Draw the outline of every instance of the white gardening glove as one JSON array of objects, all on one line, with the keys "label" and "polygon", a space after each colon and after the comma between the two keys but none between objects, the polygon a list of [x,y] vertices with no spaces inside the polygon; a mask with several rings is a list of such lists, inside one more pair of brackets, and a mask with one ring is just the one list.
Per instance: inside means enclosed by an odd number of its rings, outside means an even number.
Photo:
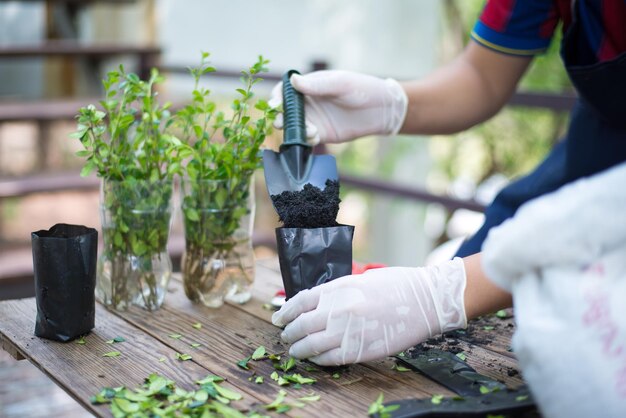
[{"label": "white gardening glove", "polygon": [[[383,79],[368,75],[353,72],[334,70],[325,70],[310,73],[305,75],[293,74],[290,79],[293,87],[305,96],[305,113],[309,142],[314,145],[318,143],[337,143],[368,135],[394,135],[399,132],[404,122],[408,103],[407,95],[397,81],[389,78]],[[282,102],[282,83],[278,83],[273,89],[269,103],[273,107],[278,107]],[[282,115],[278,116],[275,124],[277,128],[282,129]]]},{"label": "white gardening glove", "polygon": [[590,177],[582,179],[563,187],[557,191],[522,205],[513,218],[490,231],[482,248],[481,264],[485,273],[493,282],[506,290],[511,291],[512,283],[530,272],[535,272],[544,268],[558,266],[583,267],[626,240],[626,162],[621,165]]},{"label": "white gardening glove", "polygon": [[438,265],[421,268],[395,267],[369,270],[362,274],[342,277],[309,290],[303,290],[287,302],[271,319],[275,325],[286,326],[281,335],[282,340],[291,344],[289,355],[301,359],[308,359],[320,365],[338,365],[376,360],[398,353],[442,332],[465,327],[467,323],[464,305],[464,292],[466,284],[464,265],[462,259],[457,258]]}]

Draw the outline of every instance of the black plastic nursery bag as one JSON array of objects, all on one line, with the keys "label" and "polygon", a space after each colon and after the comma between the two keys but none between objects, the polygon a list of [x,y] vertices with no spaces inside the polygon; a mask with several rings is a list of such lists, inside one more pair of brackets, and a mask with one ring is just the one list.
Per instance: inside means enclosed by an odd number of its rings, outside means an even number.
[{"label": "black plastic nursery bag", "polygon": [[287,299],[291,298],[301,290],[308,289],[346,275],[350,275],[352,271],[352,241],[355,227],[346,224],[332,227],[312,228],[276,228],[276,234],[280,267]]},{"label": "black plastic nursery bag", "polygon": [[95,317],[95,291],[98,233],[96,229],[77,225],[57,224],[48,230],[42,230],[31,233],[37,309],[35,336],[66,342],[87,333],[94,327]]}]

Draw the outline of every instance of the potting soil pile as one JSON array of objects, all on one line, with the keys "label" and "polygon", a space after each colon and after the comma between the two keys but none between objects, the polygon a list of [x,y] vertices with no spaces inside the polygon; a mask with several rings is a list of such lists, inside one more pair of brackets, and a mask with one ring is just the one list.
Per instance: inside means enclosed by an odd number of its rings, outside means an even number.
[{"label": "potting soil pile", "polygon": [[338,213],[340,200],[339,195],[339,181],[326,180],[324,191],[308,183],[304,185],[303,189],[299,191],[285,191],[277,195],[270,195],[279,216],[279,221],[287,228],[320,228],[337,226],[336,218]]}]

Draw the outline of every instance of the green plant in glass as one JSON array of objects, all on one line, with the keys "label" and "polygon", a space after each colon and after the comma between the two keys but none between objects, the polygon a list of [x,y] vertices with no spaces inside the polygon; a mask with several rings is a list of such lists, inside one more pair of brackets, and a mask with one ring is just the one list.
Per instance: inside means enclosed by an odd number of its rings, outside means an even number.
[{"label": "green plant in glass", "polygon": [[176,138],[165,133],[165,125],[170,117],[169,104],[161,105],[154,87],[164,79],[154,68],[146,82],[135,74],[127,73],[121,65],[118,70],[110,72],[103,81],[105,99],[101,101],[102,111],[91,105],[79,109],[77,131],[71,136],[80,139],[84,149],[76,154],[87,159],[81,174],[86,175],[95,170],[102,180],[101,197],[101,213],[104,247],[98,265],[96,296],[104,304],[115,309],[124,309],[133,303],[149,310],[157,309],[162,303],[172,268],[166,249],[171,220],[172,179],[180,168],[176,154],[178,142]]},{"label": "green plant in glass", "polygon": [[216,70],[208,64],[209,53],[203,53],[199,67],[189,69],[195,82],[191,103],[175,114],[175,126],[180,130],[181,142],[179,155],[183,163],[184,177],[182,183],[182,209],[185,232],[185,252],[182,262],[182,268],[185,292],[190,299],[214,307],[220,306],[225,298],[242,303],[250,298],[249,290],[254,274],[254,262],[250,238],[254,213],[254,199],[251,181],[254,173],[261,163],[260,147],[270,131],[277,112],[263,100],[258,100],[252,105],[253,86],[261,80],[258,75],[266,70],[267,61],[261,55],[255,64],[241,72],[243,87],[237,89],[237,96],[232,102],[229,115],[217,109],[217,104],[210,99],[210,91],[200,85],[200,77]]}]

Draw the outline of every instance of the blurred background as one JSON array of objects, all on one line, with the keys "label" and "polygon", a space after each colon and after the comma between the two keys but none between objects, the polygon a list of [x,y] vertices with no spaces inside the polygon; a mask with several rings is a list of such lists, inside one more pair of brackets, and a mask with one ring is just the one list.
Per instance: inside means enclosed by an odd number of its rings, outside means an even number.
[{"label": "blurred background", "polygon": [[[293,67],[303,73],[322,68],[353,70],[400,80],[419,78],[453,59],[464,48],[484,0],[399,0],[383,2],[372,0],[301,0],[295,3],[275,0],[56,0],[0,1],[0,299],[33,296],[30,232],[62,222],[99,227],[98,178],[78,176],[84,161],[73,154],[81,147],[78,141],[67,136],[75,127],[74,117],[80,106],[97,102],[102,94],[101,80],[107,71],[121,64],[143,76],[155,65],[168,78],[161,95],[176,103],[188,97],[192,86],[186,68],[199,62],[201,51],[211,52],[211,62],[219,71],[202,79],[217,101],[226,104],[235,97],[239,71],[253,64],[259,54],[270,60],[270,72],[257,87],[256,96],[266,98],[281,73]],[[415,266],[450,257],[459,241],[476,230],[482,221],[481,210],[509,180],[530,170],[563,134],[573,101],[572,90],[559,61],[556,41],[547,53],[537,58],[510,104],[490,121],[455,136],[425,137],[363,138],[348,144],[328,146],[325,151],[336,155],[341,179],[340,222],[355,225],[354,256],[355,261]],[[85,413],[72,400],[55,391],[54,385],[30,365],[16,366],[0,352],[0,381],[16,381],[15,387],[0,386],[0,416],[79,416]],[[262,170],[256,174],[257,207],[254,240],[257,257],[273,256],[276,217],[265,188]],[[176,261],[184,246],[179,212],[174,221],[170,251]],[[276,147],[281,141],[280,131],[267,140],[267,147]],[[42,407],[28,400],[48,392]],[[22,396],[19,382],[30,389]]]}]

